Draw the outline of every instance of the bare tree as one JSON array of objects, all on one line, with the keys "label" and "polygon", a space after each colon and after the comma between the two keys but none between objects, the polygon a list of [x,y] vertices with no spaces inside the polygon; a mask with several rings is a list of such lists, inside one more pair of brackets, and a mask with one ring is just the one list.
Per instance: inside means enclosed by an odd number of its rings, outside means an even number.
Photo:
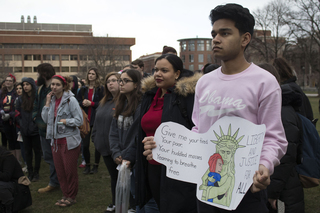
[{"label": "bare tree", "polygon": [[274,0],[264,7],[253,12],[255,18],[256,24],[257,29],[252,39],[252,43],[248,46],[260,55],[260,62],[269,62],[280,55],[284,54],[287,48],[289,39],[291,36],[291,32],[284,18],[284,14],[289,13],[290,9],[286,3],[282,0],[278,1]]},{"label": "bare tree", "polygon": [[82,56],[88,56],[88,60],[81,64],[80,74],[82,78],[90,67],[97,67],[103,77],[108,73],[112,71],[119,71],[124,65],[123,47],[120,43],[117,38],[105,37],[89,37],[85,39],[87,44],[82,52]]}]

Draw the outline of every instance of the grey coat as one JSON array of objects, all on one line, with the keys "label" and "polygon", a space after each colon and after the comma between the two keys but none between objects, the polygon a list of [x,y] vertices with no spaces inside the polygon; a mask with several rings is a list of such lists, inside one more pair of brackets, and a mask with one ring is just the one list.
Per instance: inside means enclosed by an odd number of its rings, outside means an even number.
[{"label": "grey coat", "polygon": [[[77,127],[81,126],[83,122],[82,112],[78,103],[71,91],[67,91],[63,93],[61,101],[58,107],[56,119],[54,119],[54,110],[56,97],[54,96],[52,97],[51,102],[49,107],[44,106],[41,114],[42,118],[47,125],[46,139],[51,139],[51,146],[53,146],[54,139],[66,138],[68,150],[74,149],[80,145],[81,141],[80,131]],[[62,119],[66,119],[66,125],[63,124],[59,125],[56,123]]]},{"label": "grey coat", "polygon": [[100,104],[96,111],[96,115],[92,131],[92,140],[94,143],[95,147],[102,156],[110,156],[111,154],[110,146],[109,141],[109,135],[111,124],[113,119],[115,103],[111,101],[113,99],[109,99],[104,105]]}]

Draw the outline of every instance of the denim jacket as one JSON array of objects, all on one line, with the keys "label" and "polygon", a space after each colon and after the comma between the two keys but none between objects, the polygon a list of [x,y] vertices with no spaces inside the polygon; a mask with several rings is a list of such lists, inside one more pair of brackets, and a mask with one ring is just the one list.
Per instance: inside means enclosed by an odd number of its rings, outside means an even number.
[{"label": "denim jacket", "polygon": [[[81,126],[83,122],[82,112],[78,103],[78,102],[71,91],[67,91],[63,93],[62,98],[57,110],[57,115],[55,120],[54,117],[54,110],[56,97],[54,96],[52,97],[51,102],[49,107],[44,106],[41,114],[42,118],[47,125],[46,139],[51,139],[51,145],[52,147],[55,139],[66,138],[68,150],[74,149],[74,148],[78,147],[81,142],[80,130],[77,127]],[[66,119],[66,125],[62,124],[56,124],[62,119]]]}]

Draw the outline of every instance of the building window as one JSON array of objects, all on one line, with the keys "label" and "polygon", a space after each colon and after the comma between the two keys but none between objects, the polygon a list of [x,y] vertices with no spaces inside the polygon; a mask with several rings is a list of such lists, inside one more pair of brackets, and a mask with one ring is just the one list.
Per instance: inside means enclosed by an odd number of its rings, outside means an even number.
[{"label": "building window", "polygon": [[42,49],[60,49],[60,45],[56,44],[43,44],[42,47]]},{"label": "building window", "polygon": [[81,61],[86,61],[87,59],[87,55],[81,55],[79,56]]},{"label": "building window", "polygon": [[186,41],[182,41],[181,44],[181,51],[186,51],[186,47],[187,47]]},{"label": "building window", "polygon": [[78,67],[71,67],[71,72],[78,72]]},{"label": "building window", "polygon": [[62,67],[62,72],[69,72],[69,67]]},{"label": "building window", "polygon": [[199,54],[198,57],[198,61],[199,63],[203,63],[204,61],[204,55],[203,54]]},{"label": "building window", "polygon": [[52,60],[60,60],[59,57],[60,59],[59,55],[52,55]]},{"label": "building window", "polygon": [[54,69],[56,73],[59,72],[60,72],[60,67],[54,67]]},{"label": "building window", "polygon": [[189,66],[189,70],[194,71],[194,65],[192,64],[190,65]]},{"label": "building window", "polygon": [[6,48],[13,48],[22,49],[22,44],[3,44],[3,47]]},{"label": "building window", "polygon": [[88,55],[88,60],[94,60],[94,56],[92,55]]},{"label": "building window", "polygon": [[2,60],[2,54],[0,54],[0,63]]},{"label": "building window", "polygon": [[204,40],[197,40],[197,51],[204,51]]},{"label": "building window", "polygon": [[6,53],[5,57],[5,61],[12,61],[13,59],[13,55],[7,55]]},{"label": "building window", "polygon": [[22,61],[22,55],[14,55],[14,61]]},{"label": "building window", "polygon": [[207,40],[206,43],[206,49],[207,51],[211,51],[212,50],[211,47],[211,40]]},{"label": "building window", "polygon": [[21,72],[22,72],[22,67],[14,67],[14,73]]},{"label": "building window", "polygon": [[32,67],[24,67],[24,72],[32,72]]},{"label": "building window", "polygon": [[70,45],[61,45],[61,49],[70,49]]},{"label": "building window", "polygon": [[70,60],[78,60],[78,56],[76,55],[70,55]]},{"label": "building window", "polygon": [[51,59],[51,55],[43,55],[43,60],[46,61],[50,61]]},{"label": "building window", "polygon": [[185,55],[182,55],[181,58],[181,59],[184,64],[185,60]]},{"label": "building window", "polygon": [[191,51],[195,51],[195,45],[193,40],[191,40],[190,42],[189,40],[188,50]]},{"label": "building window", "polygon": [[195,55],[191,54],[189,56],[189,62],[192,62],[190,63],[194,62],[194,56]]},{"label": "building window", "polygon": [[207,57],[207,63],[212,63],[212,59],[210,54],[208,54]]},{"label": "building window", "polygon": [[203,64],[198,64],[198,70],[202,70],[203,66]]},{"label": "building window", "polygon": [[33,55],[33,60],[36,61],[36,60],[39,61],[41,60],[41,55]]},{"label": "building window", "polygon": [[62,61],[66,61],[69,60],[69,55],[61,55],[61,59]]},{"label": "building window", "polygon": [[78,45],[70,45],[70,49],[78,49]]},{"label": "building window", "polygon": [[32,60],[32,55],[24,55],[24,60]]}]

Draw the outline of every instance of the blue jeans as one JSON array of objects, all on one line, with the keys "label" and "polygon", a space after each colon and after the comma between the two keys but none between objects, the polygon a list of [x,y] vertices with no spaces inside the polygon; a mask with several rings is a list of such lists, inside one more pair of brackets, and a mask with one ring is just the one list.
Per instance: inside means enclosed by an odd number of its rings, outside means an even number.
[{"label": "blue jeans", "polygon": [[40,136],[41,144],[43,155],[45,162],[49,164],[50,172],[50,178],[49,185],[53,187],[57,187],[59,186],[59,182],[57,176],[57,175],[54,164],[51,147],[50,142],[51,144],[51,139],[47,139],[44,137]]}]

